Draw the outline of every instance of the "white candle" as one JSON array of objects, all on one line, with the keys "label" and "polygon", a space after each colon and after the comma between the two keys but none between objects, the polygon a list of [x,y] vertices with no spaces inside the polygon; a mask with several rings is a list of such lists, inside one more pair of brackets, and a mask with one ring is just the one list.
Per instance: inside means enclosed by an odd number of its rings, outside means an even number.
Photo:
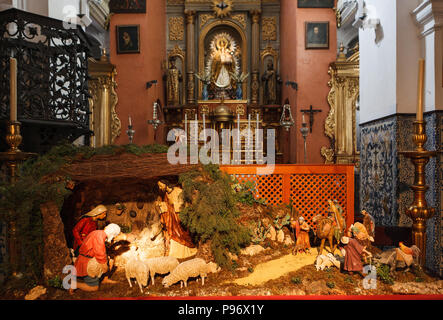
[{"label": "white candle", "polygon": [[203,113],[203,133],[205,142],[206,144],[206,138],[205,123],[205,113]]},{"label": "white candle", "polygon": [[132,126],[132,120],[130,115],[129,118],[129,126]]},{"label": "white candle", "polygon": [[187,113],[185,113],[185,118],[184,123],[185,121],[184,125],[185,137],[186,139],[185,140],[187,145]]},{"label": "white candle", "polygon": [[256,116],[256,126],[255,141],[256,147],[258,142],[259,124],[259,113],[257,113]]},{"label": "white candle", "polygon": [[425,60],[421,59],[419,61],[419,69],[418,90],[418,100],[417,109],[416,120],[418,121],[422,121],[423,119],[423,112],[424,92],[424,64]]},{"label": "white candle", "polygon": [[306,123],[305,120],[305,116],[303,112],[302,115],[302,123],[305,124]]},{"label": "white candle", "polygon": [[237,146],[239,150],[240,148],[240,114],[237,114]]},{"label": "white candle", "polygon": [[17,60],[14,58],[10,58],[10,120],[13,121],[17,121]]},{"label": "white candle", "polygon": [[198,145],[198,121],[197,114],[195,114],[195,145]]},{"label": "white candle", "polygon": [[251,129],[251,114],[248,114],[248,146],[250,146],[251,138],[250,134],[251,132],[250,127]]}]

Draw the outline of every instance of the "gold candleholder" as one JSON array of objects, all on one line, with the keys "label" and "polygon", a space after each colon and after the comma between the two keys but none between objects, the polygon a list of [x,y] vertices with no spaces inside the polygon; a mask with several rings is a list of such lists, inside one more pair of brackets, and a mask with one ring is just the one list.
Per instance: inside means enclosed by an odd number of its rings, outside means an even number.
[{"label": "gold candleholder", "polygon": [[[15,183],[18,175],[18,171],[19,163],[38,154],[32,153],[22,152],[19,148],[22,141],[22,137],[20,133],[21,123],[17,121],[7,121],[7,128],[6,141],[9,146],[9,150],[5,152],[0,152],[0,161],[5,162],[8,169],[9,178],[11,183]],[[10,220],[8,226],[8,241],[9,257],[12,274],[15,278],[20,276],[19,265],[19,255],[20,257],[19,248],[20,248],[17,237],[17,230],[15,220]]]},{"label": "gold candleholder", "polygon": [[426,260],[426,221],[434,215],[436,209],[428,207],[425,195],[429,187],[426,183],[425,178],[425,165],[429,162],[430,158],[437,155],[438,151],[428,151],[423,147],[427,140],[426,129],[426,121],[422,120],[415,120],[413,124],[414,126],[414,133],[412,139],[416,146],[416,149],[412,151],[401,151],[399,153],[410,159],[415,168],[415,172],[414,183],[411,187],[414,193],[414,200],[410,207],[406,210],[406,214],[413,220],[412,231],[412,236],[413,242],[420,250],[419,264],[424,267]]}]

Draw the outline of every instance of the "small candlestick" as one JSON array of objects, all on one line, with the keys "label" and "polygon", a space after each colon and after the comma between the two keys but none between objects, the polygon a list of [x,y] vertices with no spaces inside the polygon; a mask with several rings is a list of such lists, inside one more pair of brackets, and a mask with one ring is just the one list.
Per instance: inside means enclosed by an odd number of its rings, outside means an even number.
[{"label": "small candlestick", "polygon": [[420,59],[419,62],[419,68],[418,89],[418,100],[417,109],[416,120],[419,121],[423,121],[423,113],[424,93],[424,59]]},{"label": "small candlestick", "polygon": [[17,121],[17,60],[14,58],[10,58],[10,120],[13,122]]}]

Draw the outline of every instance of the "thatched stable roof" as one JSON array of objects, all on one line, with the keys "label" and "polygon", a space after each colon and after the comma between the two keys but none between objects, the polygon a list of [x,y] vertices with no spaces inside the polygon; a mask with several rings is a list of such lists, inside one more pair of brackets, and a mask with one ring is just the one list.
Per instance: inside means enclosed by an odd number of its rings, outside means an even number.
[{"label": "thatched stable roof", "polygon": [[88,159],[77,160],[62,169],[63,173],[69,175],[73,181],[82,182],[93,180],[118,180],[125,179],[148,180],[164,176],[178,175],[195,168],[199,165],[181,164],[174,165],[169,163],[167,157],[167,153],[150,153],[139,155],[128,153],[113,155],[96,155]]}]

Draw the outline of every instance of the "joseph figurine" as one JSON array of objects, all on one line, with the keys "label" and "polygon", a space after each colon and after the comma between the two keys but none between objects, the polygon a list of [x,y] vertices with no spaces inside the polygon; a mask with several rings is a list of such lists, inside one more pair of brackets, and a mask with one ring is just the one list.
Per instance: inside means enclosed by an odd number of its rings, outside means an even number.
[{"label": "joseph figurine", "polygon": [[180,84],[179,84],[182,80],[182,76],[180,70],[177,69],[176,64],[176,57],[171,57],[169,60],[170,63],[167,71],[167,75],[166,79],[167,83],[167,106],[178,106],[180,103]]}]

